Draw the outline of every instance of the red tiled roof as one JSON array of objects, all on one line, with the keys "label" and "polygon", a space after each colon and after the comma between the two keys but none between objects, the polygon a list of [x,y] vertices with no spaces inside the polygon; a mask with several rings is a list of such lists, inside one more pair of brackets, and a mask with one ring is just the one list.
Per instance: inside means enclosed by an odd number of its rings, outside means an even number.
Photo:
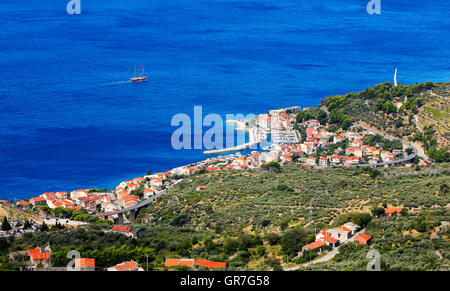
[{"label": "red tiled roof", "polygon": [[51,254],[51,252],[45,253],[41,252],[41,249],[39,248],[35,248],[37,249],[32,249],[28,250],[29,255],[31,256],[33,260],[48,260],[50,258]]},{"label": "red tiled roof", "polygon": [[344,226],[340,226],[337,228],[346,232],[351,232],[351,230]]},{"label": "red tiled roof", "polygon": [[75,268],[90,267],[95,268],[95,259],[91,258],[78,258],[76,259],[75,260]]},{"label": "red tiled roof", "polygon": [[167,258],[166,257],[165,266],[169,267],[181,265],[182,266],[187,266],[192,267],[196,264],[202,266],[207,267],[211,269],[216,268],[226,268],[226,262],[216,262],[204,260],[183,259],[173,259]]},{"label": "red tiled roof", "polygon": [[117,225],[114,225],[112,229],[114,231],[126,232],[130,232],[131,228],[129,227]]},{"label": "red tiled roof", "polygon": [[367,243],[371,238],[371,236],[364,233],[357,235],[354,239],[358,241],[361,244],[367,244]]},{"label": "red tiled roof", "polygon": [[394,208],[389,208],[385,209],[385,214],[391,214],[397,212],[395,213],[400,213],[402,211],[402,207],[392,207]]},{"label": "red tiled roof", "polygon": [[132,271],[138,269],[138,265],[137,264],[135,261],[127,261],[129,262],[124,262],[120,264],[118,264],[112,267],[113,268],[114,268],[118,271]]},{"label": "red tiled roof", "polygon": [[36,202],[44,201],[46,200],[42,197],[35,197],[31,199]]},{"label": "red tiled roof", "polygon": [[336,243],[334,242],[338,241],[330,236],[324,236],[322,239],[329,243]]},{"label": "red tiled roof", "polygon": [[316,241],[312,243],[308,244],[309,248],[313,250],[314,249],[319,248],[323,246],[324,246],[324,242],[319,240],[320,241]]}]

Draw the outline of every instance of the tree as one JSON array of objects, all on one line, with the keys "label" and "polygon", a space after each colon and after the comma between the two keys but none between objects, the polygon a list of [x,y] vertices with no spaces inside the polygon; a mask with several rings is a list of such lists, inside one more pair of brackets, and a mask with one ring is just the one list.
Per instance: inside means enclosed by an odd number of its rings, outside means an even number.
[{"label": "tree", "polygon": [[149,176],[147,175],[151,175],[151,170],[148,170],[146,175]]},{"label": "tree", "polygon": [[261,166],[264,169],[271,173],[274,172],[278,173],[279,171],[280,173],[280,168],[281,168],[279,163],[277,162],[271,161],[273,162],[266,163]]},{"label": "tree", "polygon": [[43,224],[39,227],[41,228],[39,228],[41,232],[45,232],[45,231],[49,230],[49,228],[45,222],[43,222]]},{"label": "tree", "polygon": [[280,244],[284,253],[288,255],[294,255],[301,250],[302,246],[306,243],[307,239],[307,235],[306,231],[302,228],[298,227],[300,228],[296,228],[288,230],[282,237],[280,241]]},{"label": "tree", "polygon": [[11,225],[9,223],[6,217],[4,217],[1,227],[2,230],[4,231],[8,231],[12,229]]},{"label": "tree", "polygon": [[384,214],[385,210],[383,207],[379,207],[377,206],[373,208],[372,208],[371,212],[373,216],[378,217],[380,215]]},{"label": "tree", "polygon": [[271,221],[266,219],[261,222],[262,227],[265,227],[269,225]]},{"label": "tree", "polygon": [[257,246],[256,250],[256,254],[260,257],[264,256],[266,252],[266,248],[262,245],[258,245],[260,246]]},{"label": "tree", "polygon": [[351,219],[354,223],[362,228],[364,228],[372,219],[371,215],[367,213],[358,213],[352,215],[352,219]]},{"label": "tree", "polygon": [[179,243],[176,247],[176,251],[177,255],[184,257],[185,257],[189,256],[192,249],[192,242],[189,240],[184,240],[183,242]]},{"label": "tree", "polygon": [[9,246],[8,240],[4,237],[0,237],[0,252],[4,252]]},{"label": "tree", "polygon": [[320,123],[321,125],[325,125],[328,119],[328,117],[325,111],[321,110],[319,110],[317,114],[317,119]]},{"label": "tree", "polygon": [[187,215],[183,214],[178,216],[170,223],[170,225],[175,226],[182,226],[188,223],[189,221],[189,217]]},{"label": "tree", "polygon": [[447,149],[446,147],[441,147],[443,148],[437,149],[434,145],[427,150],[427,154],[434,160],[437,162],[449,162],[450,160],[450,154]]},{"label": "tree", "polygon": [[24,222],[23,227],[24,230],[31,228],[31,224],[27,218]]},{"label": "tree", "polygon": [[440,187],[440,190],[441,194],[447,194],[449,191],[449,187],[448,185],[444,183],[444,185],[443,183]]},{"label": "tree", "polygon": [[413,149],[409,147],[404,151],[408,154],[406,155],[411,155],[411,154],[413,151]]},{"label": "tree", "polygon": [[287,229],[289,224],[288,223],[287,221],[281,221],[279,224],[279,225],[281,229],[282,230],[283,230]]},{"label": "tree", "polygon": [[226,255],[231,255],[235,253],[239,246],[239,242],[237,240],[233,239],[227,239],[224,244],[224,251]]},{"label": "tree", "polygon": [[280,240],[280,236],[275,233],[269,233],[265,236],[266,242],[267,240],[270,245],[274,245],[278,244]]}]

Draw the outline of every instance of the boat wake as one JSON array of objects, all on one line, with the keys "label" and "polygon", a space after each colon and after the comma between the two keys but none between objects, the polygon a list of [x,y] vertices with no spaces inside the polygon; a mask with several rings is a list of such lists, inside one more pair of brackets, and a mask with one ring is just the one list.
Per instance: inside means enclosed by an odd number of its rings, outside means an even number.
[{"label": "boat wake", "polygon": [[123,80],[121,81],[108,82],[101,85],[104,85],[102,86],[118,85],[133,83],[129,80]]}]

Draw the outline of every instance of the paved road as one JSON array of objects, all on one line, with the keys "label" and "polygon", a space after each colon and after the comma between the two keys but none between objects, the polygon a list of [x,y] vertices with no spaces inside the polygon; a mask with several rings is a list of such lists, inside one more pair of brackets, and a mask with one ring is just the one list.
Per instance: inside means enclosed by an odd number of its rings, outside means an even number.
[{"label": "paved road", "polygon": [[[415,146],[411,144],[407,143],[402,140],[388,135],[381,132],[355,123],[354,125],[358,126],[370,132],[381,135],[382,136],[391,140],[396,139],[401,141],[405,148],[406,147],[411,147],[413,150],[412,154],[406,157],[401,159],[395,160],[392,162],[381,163],[371,164],[362,164],[352,165],[349,167],[361,166],[359,167],[376,166],[381,166],[390,165],[394,164],[401,163],[414,159],[416,155],[423,156],[421,157],[427,158],[427,156],[419,149]],[[329,113],[325,105],[320,108],[325,111],[328,115]]]},{"label": "paved road", "polygon": [[100,214],[95,214],[91,216],[97,217],[101,217],[108,216],[116,214],[125,213],[130,211],[139,209],[147,205],[156,199],[164,194],[168,190],[176,184],[183,180],[178,180],[175,182],[165,190],[163,190],[159,192],[144,200],[143,200],[136,204],[126,208],[117,211],[104,213]]},{"label": "paved road", "polygon": [[413,145],[406,142],[402,140],[388,135],[373,129],[368,128],[358,124],[354,124],[364,129],[373,134],[378,134],[390,140],[396,139],[401,141],[404,147],[409,147],[413,149],[413,151],[411,154],[404,158],[395,160],[390,162],[386,162],[370,164],[359,164],[347,166],[350,167],[365,167],[380,166],[391,165],[401,163],[403,163],[414,159],[419,151],[419,149]]}]

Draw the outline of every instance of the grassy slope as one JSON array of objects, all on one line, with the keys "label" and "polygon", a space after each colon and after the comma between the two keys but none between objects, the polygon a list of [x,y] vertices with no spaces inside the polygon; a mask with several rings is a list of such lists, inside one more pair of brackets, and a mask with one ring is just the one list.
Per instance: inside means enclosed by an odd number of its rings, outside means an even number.
[{"label": "grassy slope", "polygon": [[[424,103],[414,115],[414,120],[417,119],[419,128],[417,128],[414,122],[409,122],[408,117],[412,110],[405,110],[403,114],[387,114],[382,111],[377,110],[376,103],[377,98],[367,99],[363,100],[359,99],[350,100],[349,104],[343,107],[342,111],[352,117],[357,122],[361,122],[388,134],[405,139],[413,135],[418,130],[422,131],[423,127],[427,125],[434,125],[435,133],[438,148],[450,145],[449,109],[450,107],[450,83],[436,83],[430,92],[426,91],[420,92],[411,96],[422,99]],[[399,108],[404,102],[404,96],[398,96],[393,99],[394,104]],[[402,120],[402,127],[395,127],[395,121],[399,119]],[[416,144],[420,147],[420,143]]]},{"label": "grassy slope", "polygon": [[445,146],[450,147],[450,83],[439,83],[433,88],[431,94],[429,94],[424,105],[419,109],[419,113],[417,114],[418,124],[421,129],[427,125],[433,125],[433,127],[436,131],[435,135],[437,136],[438,147]]},{"label": "grassy slope", "polygon": [[[196,176],[180,183],[155,203],[140,214],[140,217],[150,217],[150,226],[167,226],[178,216],[186,214],[189,218],[189,223],[183,227],[213,234],[219,242],[227,236],[233,237],[241,232],[263,235],[268,232],[280,232],[279,223],[286,220],[291,227],[302,225],[310,232],[314,232],[313,225],[318,228],[333,224],[339,215],[351,212],[369,212],[374,205],[400,205],[410,208],[410,217],[387,222],[382,225],[374,224],[368,229],[368,233],[373,235],[376,246],[383,255],[388,257],[399,248],[409,247],[403,256],[404,262],[397,263],[389,261],[388,265],[394,268],[420,268],[420,262],[413,257],[428,256],[437,248],[444,256],[443,260],[437,261],[429,259],[432,268],[447,268],[450,257],[450,244],[447,235],[441,235],[434,245],[430,239],[433,231],[429,229],[415,237],[411,237],[409,227],[411,221],[426,219],[431,226],[443,220],[449,221],[450,196],[440,193],[440,186],[448,180],[449,164],[442,164],[429,168],[423,168],[420,172],[413,169],[384,169],[379,178],[371,178],[363,169],[332,168],[317,170],[306,169],[296,166],[283,167],[280,174],[269,174],[261,170],[242,172],[214,173]],[[367,253],[367,246],[338,257],[341,261],[321,264],[315,267],[321,269],[362,269],[367,262],[362,256]],[[307,208],[312,197],[319,199],[314,204],[312,223],[308,223],[309,210]],[[255,257],[247,266],[254,268],[263,263]],[[206,185],[207,189],[201,192],[195,191],[198,185]],[[263,220],[270,220],[270,224],[264,228],[261,224]],[[279,251],[274,250],[273,255],[280,255]],[[399,245],[392,247],[394,242]]]}]

